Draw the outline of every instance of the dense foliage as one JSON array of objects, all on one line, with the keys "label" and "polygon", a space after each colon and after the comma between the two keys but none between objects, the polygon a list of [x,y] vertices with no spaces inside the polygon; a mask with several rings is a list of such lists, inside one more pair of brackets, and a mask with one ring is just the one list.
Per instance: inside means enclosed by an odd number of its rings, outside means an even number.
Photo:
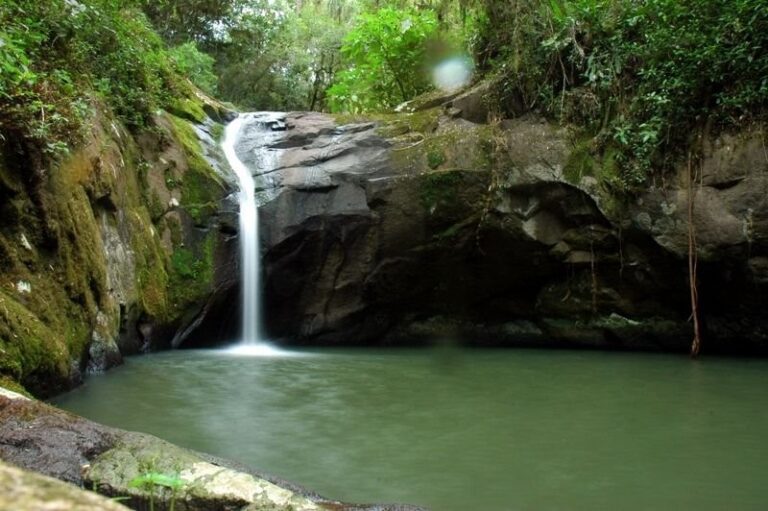
[{"label": "dense foliage", "polygon": [[253,9],[245,12],[230,21],[231,28],[216,41],[207,46],[216,59],[216,68],[220,77],[218,91],[220,97],[247,108],[261,110],[288,110],[325,109],[325,91],[340,64],[339,49],[348,17],[345,11],[329,11],[326,5],[307,4],[301,8],[292,8],[286,4],[264,0],[252,1]]},{"label": "dense foliage", "polygon": [[[387,108],[426,90],[429,85],[424,68],[435,42],[432,37],[439,32],[441,40],[462,41],[466,32],[458,19],[463,11],[458,0],[420,1],[330,0],[293,1],[285,0],[224,0],[214,9],[203,0],[166,0],[154,3],[147,0],[132,0],[142,7],[169,44],[192,43],[215,59],[214,69],[218,79],[216,92],[219,97],[247,109],[272,110],[373,110]],[[205,88],[203,84],[195,74],[191,79]]]},{"label": "dense foliage", "polygon": [[628,189],[643,182],[651,168],[660,168],[676,156],[673,148],[690,146],[693,135],[714,125],[741,123],[757,118],[768,105],[768,7],[763,0],[551,0],[547,2],[524,0],[508,3],[485,0],[484,26],[478,46],[478,57],[485,69],[499,76],[498,105],[505,115],[517,109],[532,110],[582,126],[593,136],[597,152],[614,152],[620,169],[615,185]]},{"label": "dense foliage", "polygon": [[184,75],[204,91],[210,94],[215,93],[218,79],[214,71],[214,59],[209,55],[200,51],[195,43],[191,42],[187,42],[173,48],[169,51],[169,55],[176,65],[177,70]]},{"label": "dense foliage", "polygon": [[247,109],[363,111],[386,110],[431,88],[428,70],[441,56],[465,52],[473,55],[478,69],[496,83],[490,102],[501,117],[532,111],[581,127],[594,156],[609,155],[618,168],[613,185],[625,190],[644,182],[651,168],[660,168],[677,156],[673,148],[691,147],[693,133],[761,118],[768,105],[768,8],[763,0],[308,0],[50,0],[5,0],[0,8],[0,134],[17,133],[51,153],[65,148],[64,141],[75,140],[95,97],[102,97],[130,126],[143,126],[150,114],[187,86],[178,71],[204,90]]},{"label": "dense foliage", "polygon": [[427,11],[418,12],[412,9],[383,8],[375,13],[364,14],[353,29],[346,35],[341,51],[349,67],[337,74],[334,85],[328,91],[331,98],[331,108],[338,110],[346,109],[351,111],[382,110],[408,100],[429,89],[427,62],[427,43],[436,31],[437,23],[434,13]]},{"label": "dense foliage", "polygon": [[123,3],[139,8],[145,13],[161,36],[171,44],[176,45],[191,41],[204,42],[215,40],[218,33],[227,28],[227,24],[239,13],[252,3],[247,0],[127,0]]},{"label": "dense foliage", "polygon": [[91,105],[95,98],[101,98],[130,126],[143,126],[151,114],[164,104],[184,86],[172,65],[163,43],[139,10],[123,8],[117,0],[90,0],[82,3],[75,0],[3,0],[0,8],[0,137],[26,141],[45,152],[54,153],[67,150],[67,143],[75,142],[81,137],[81,130],[92,113]]}]

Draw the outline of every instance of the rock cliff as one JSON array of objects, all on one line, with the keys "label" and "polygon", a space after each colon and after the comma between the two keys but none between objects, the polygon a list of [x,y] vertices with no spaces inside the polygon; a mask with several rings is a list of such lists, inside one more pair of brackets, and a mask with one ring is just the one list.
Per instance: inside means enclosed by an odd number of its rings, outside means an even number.
[{"label": "rock cliff", "polygon": [[158,112],[150,129],[131,133],[102,106],[96,107],[91,128],[79,150],[59,159],[45,158],[24,145],[23,139],[8,138],[0,142],[0,378],[16,380],[38,395],[53,394],[78,383],[84,373],[103,370],[121,362],[121,355],[168,346],[175,332],[192,322],[219,284],[229,278],[237,278],[229,269],[231,248],[237,244],[220,219],[232,186],[228,172],[217,165],[215,135],[222,132],[206,111],[220,122],[228,115],[224,108],[203,96],[180,101],[173,112]]},{"label": "rock cliff", "polygon": [[[607,185],[616,166],[609,158],[599,159],[567,129],[529,115],[490,124],[480,101],[468,94],[447,98],[441,106],[373,118],[342,118],[310,113],[288,113],[273,133],[253,119],[237,151],[262,175],[265,201],[260,210],[268,331],[286,342],[312,344],[391,344],[457,340],[473,344],[686,350],[691,340],[689,292],[687,283],[688,193],[685,167],[636,196],[620,198]],[[763,133],[757,130],[711,139],[706,148],[701,178],[694,187],[694,223],[699,245],[700,297],[708,351],[764,351],[768,344],[763,298],[767,267],[765,186],[768,167]]]}]

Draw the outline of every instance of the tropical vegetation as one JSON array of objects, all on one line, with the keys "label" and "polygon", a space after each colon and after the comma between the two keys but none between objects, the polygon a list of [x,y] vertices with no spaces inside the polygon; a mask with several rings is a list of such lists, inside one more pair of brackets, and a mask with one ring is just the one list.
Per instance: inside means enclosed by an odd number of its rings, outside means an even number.
[{"label": "tropical vegetation", "polygon": [[768,9],[762,0],[427,0],[220,0],[53,0],[43,3],[30,0],[6,0],[0,7],[0,137],[24,139],[51,155],[78,141],[95,101],[104,101],[128,126],[142,128],[155,110],[168,106],[172,98],[189,93],[187,78],[204,91],[245,109],[359,112],[387,110],[432,88],[429,71],[442,57],[470,55],[479,74],[490,78],[495,86],[488,100],[499,117],[535,112],[582,129],[593,153],[608,155],[620,169],[615,182],[618,189],[631,189],[643,183],[651,170],[669,164],[703,132],[762,119],[768,103]]}]

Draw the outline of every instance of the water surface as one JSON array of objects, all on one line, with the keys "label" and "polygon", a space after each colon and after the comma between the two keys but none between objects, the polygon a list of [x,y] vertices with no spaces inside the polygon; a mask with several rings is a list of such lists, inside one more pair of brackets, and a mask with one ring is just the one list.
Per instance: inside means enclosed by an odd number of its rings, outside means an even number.
[{"label": "water surface", "polygon": [[125,366],[87,380],[84,386],[55,400],[59,406],[105,424],[151,433],[183,446],[231,458],[298,483],[334,499],[363,502],[405,502],[424,505],[436,511],[577,510],[768,510],[768,360],[706,358],[696,363],[679,356],[645,354],[524,350],[492,351],[426,350],[296,352],[293,356],[247,357],[212,351],[179,351],[128,359]]}]

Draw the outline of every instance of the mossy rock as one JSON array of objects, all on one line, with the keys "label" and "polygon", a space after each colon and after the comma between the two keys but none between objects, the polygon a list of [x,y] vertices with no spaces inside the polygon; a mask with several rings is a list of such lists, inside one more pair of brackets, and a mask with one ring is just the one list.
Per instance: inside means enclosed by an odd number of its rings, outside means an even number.
[{"label": "mossy rock", "polygon": [[216,123],[211,125],[210,132],[212,137],[215,142],[219,143],[223,140],[225,132],[225,128],[223,124]]},{"label": "mossy rock", "polygon": [[421,199],[424,206],[428,209],[433,208],[441,204],[449,204],[456,201],[459,195],[459,187],[462,182],[462,174],[458,171],[449,171],[447,172],[434,172],[426,174],[420,177],[419,187]]},{"label": "mossy rock", "polygon": [[430,169],[436,169],[442,165],[446,161],[446,157],[444,153],[438,149],[434,149],[427,153],[427,163]]},{"label": "mossy rock", "polygon": [[173,314],[181,314],[190,309],[190,305],[200,301],[209,295],[213,291],[214,268],[214,252],[216,241],[216,232],[209,232],[204,241],[191,249],[184,247],[176,248],[170,258],[169,277],[169,297]]},{"label": "mossy rock", "polygon": [[[0,374],[33,389],[40,389],[50,383],[69,380],[70,360],[70,353],[64,332],[52,330],[28,309],[3,291],[0,291]],[[41,375],[46,382],[37,381]]]},{"label": "mossy rock", "polygon": [[202,101],[188,98],[177,98],[170,102],[167,108],[170,113],[177,117],[182,118],[195,123],[203,123],[207,116],[203,108],[204,105]]},{"label": "mossy rock", "polygon": [[26,471],[0,461],[0,509],[20,511],[37,511],[45,509],[70,509],[82,511],[127,511],[129,508],[97,494],[49,477]]},{"label": "mossy rock", "polygon": [[568,182],[575,185],[579,184],[584,176],[594,176],[596,162],[592,153],[590,139],[579,141],[573,148],[563,169],[563,175]]},{"label": "mossy rock", "polygon": [[332,114],[334,121],[339,125],[373,122],[377,124],[377,133],[384,138],[391,138],[403,135],[409,133],[420,133],[426,135],[434,132],[438,125],[438,120],[440,116],[439,108],[405,114],[383,113],[349,114]]},{"label": "mossy rock", "polygon": [[206,219],[216,211],[218,201],[225,195],[226,189],[221,179],[203,156],[203,151],[196,133],[187,121],[173,116],[171,119],[175,136],[182,146],[187,160],[188,167],[181,178],[181,187],[182,196],[181,203],[197,224],[204,224]]},{"label": "mossy rock", "polygon": [[[151,493],[156,504],[163,509],[169,507],[172,502],[181,509],[267,509],[275,511],[313,511],[327,508],[298,494],[257,477],[208,462],[196,454],[148,435],[130,433],[123,436],[118,445],[95,458],[85,475],[86,483],[106,495],[130,497],[132,507],[146,506]],[[151,484],[154,480],[168,481],[172,484]]]},{"label": "mossy rock", "polygon": [[32,398],[32,396],[23,386],[13,379],[6,375],[0,375],[0,388],[6,389],[10,391],[14,392],[28,398]]}]

